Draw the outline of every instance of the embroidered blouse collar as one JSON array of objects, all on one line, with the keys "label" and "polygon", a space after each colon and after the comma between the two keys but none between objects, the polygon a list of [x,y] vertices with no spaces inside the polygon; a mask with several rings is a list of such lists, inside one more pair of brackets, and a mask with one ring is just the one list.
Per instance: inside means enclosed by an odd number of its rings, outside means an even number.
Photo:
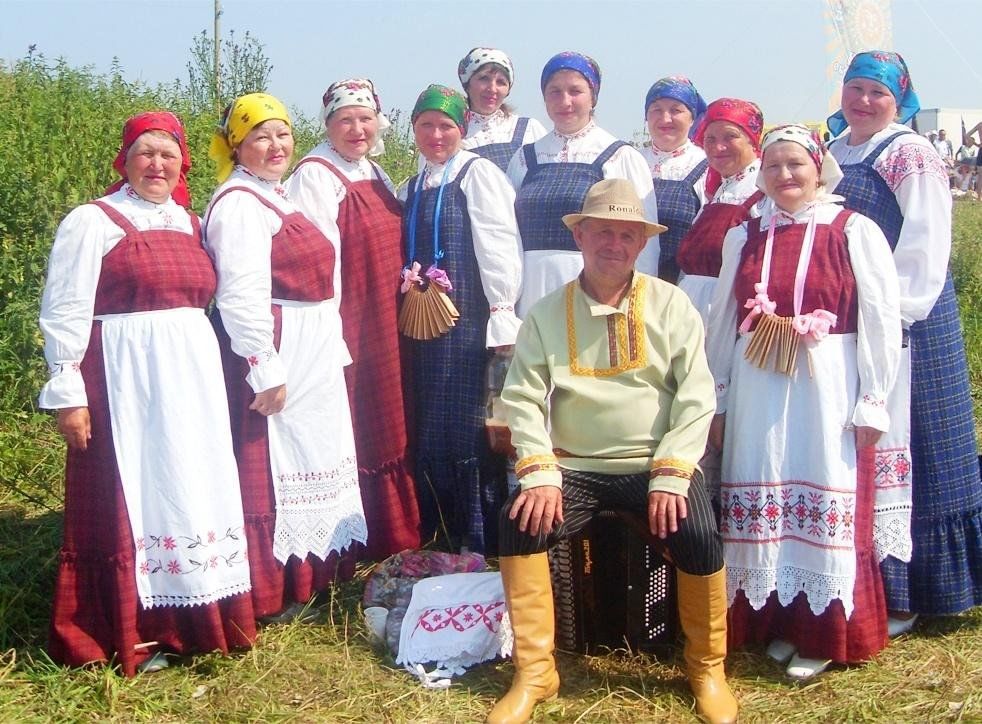
[{"label": "embroidered blouse collar", "polygon": [[501,108],[489,115],[480,114],[474,111],[470,111],[470,118],[469,125],[472,124],[485,128],[489,128],[501,125],[505,123],[508,117]]},{"label": "embroidered blouse collar", "polygon": [[650,145],[651,152],[656,162],[662,162],[670,158],[677,158],[687,154],[693,145],[691,141],[687,139],[683,144],[676,149],[671,151],[664,151],[660,149],[652,142]]},{"label": "embroidered blouse collar", "polygon": [[802,207],[793,213],[780,208],[772,199],[768,198],[761,215],[763,228],[768,228],[771,218],[774,218],[777,226],[807,223],[815,213],[819,207],[831,203],[840,203],[844,201],[843,197],[831,194],[821,194],[815,199],[805,203]]},{"label": "embroidered blouse collar", "polygon": [[158,209],[169,204],[172,201],[170,195],[164,202],[155,202],[142,197],[128,182],[123,185],[122,189],[128,199],[135,201],[150,208],[154,208]]},{"label": "embroidered blouse collar", "polygon": [[236,169],[252,179],[265,186],[271,191],[284,199],[288,198],[287,192],[280,180],[272,181],[264,178],[252,172],[248,169],[240,164],[236,164]]},{"label": "embroidered blouse collar", "polygon": [[321,149],[314,149],[315,154],[319,150],[323,151],[324,157],[340,169],[349,173],[360,173],[363,178],[371,178],[373,174],[374,169],[370,160],[366,157],[356,160],[352,160],[342,155],[328,140]]},{"label": "embroidered blouse collar", "polygon": [[560,139],[567,143],[572,140],[576,140],[585,137],[597,127],[595,122],[591,119],[582,129],[572,134],[563,134],[554,128],[553,133]]}]

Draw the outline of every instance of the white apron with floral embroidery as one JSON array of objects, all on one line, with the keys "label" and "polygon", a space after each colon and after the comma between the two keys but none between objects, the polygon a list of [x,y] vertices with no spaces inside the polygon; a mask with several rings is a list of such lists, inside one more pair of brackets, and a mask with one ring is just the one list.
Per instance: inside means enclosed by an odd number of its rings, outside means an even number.
[{"label": "white apron with floral embroidery", "polygon": [[873,539],[878,561],[890,556],[909,563],[912,555],[911,518],[912,505],[910,435],[910,355],[908,347],[903,347],[896,382],[886,401],[887,411],[890,417],[890,431],[882,436],[875,446],[875,495],[873,529]]},{"label": "white apron with floral embroidery", "polygon": [[215,334],[201,309],[179,308],[167,310],[96,316],[103,323],[101,332],[113,441],[135,548],[137,593],[144,608],[206,604],[251,590],[237,469],[234,458],[220,356]]},{"label": "white apron with floral embroidery", "polygon": [[282,411],[268,418],[270,462],[276,503],[276,518],[273,553],[284,564],[292,554],[303,560],[310,553],[324,560],[334,551],[340,552],[354,542],[367,542],[367,528],[360,493],[351,419],[343,368],[352,361],[343,339],[337,301],[301,302],[273,299],[282,308],[282,327],[279,354],[286,369],[286,405]]},{"label": "white apron with floral embroidery", "polygon": [[734,351],[722,468],[720,529],[723,537],[730,605],[738,590],[743,590],[754,610],[762,608],[771,592],[777,591],[780,603],[786,607],[803,590],[813,613],[820,615],[834,598],[841,600],[847,618],[851,616],[856,568],[854,529],[857,480],[857,461],[854,428],[850,425],[859,390],[856,334],[830,335],[815,345],[800,344],[796,369],[792,377],[756,366],[744,358],[746,347],[753,334],[741,334]]}]

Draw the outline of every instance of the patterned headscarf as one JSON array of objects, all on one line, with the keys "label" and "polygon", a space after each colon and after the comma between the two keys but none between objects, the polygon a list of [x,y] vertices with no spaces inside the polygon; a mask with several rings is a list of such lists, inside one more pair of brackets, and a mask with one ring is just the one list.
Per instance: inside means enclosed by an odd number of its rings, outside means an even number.
[{"label": "patterned headscarf", "polygon": [[514,70],[511,60],[503,51],[491,48],[479,47],[473,49],[459,62],[457,72],[460,81],[465,90],[469,80],[483,66],[492,63],[499,65],[504,68],[510,86],[514,84]]},{"label": "patterned headscarf", "polygon": [[[763,128],[763,115],[761,110],[755,103],[735,98],[721,98],[710,103],[697,128],[693,139],[696,144],[702,147],[706,130],[711,123],[718,121],[728,122],[737,126],[745,133],[759,157],[761,136]],[[723,181],[720,175],[710,164],[706,177],[706,192],[711,198]]]},{"label": "patterned headscarf", "polygon": [[587,55],[573,51],[565,51],[555,55],[548,60],[543,69],[540,80],[540,87],[543,93],[550,78],[556,73],[562,70],[574,70],[584,76],[591,88],[594,107],[597,102],[601,84],[601,70],[596,61]]},{"label": "patterned headscarf", "polygon": [[325,126],[331,114],[344,107],[351,106],[365,107],[375,111],[378,122],[378,130],[374,144],[368,152],[369,156],[377,156],[384,153],[383,133],[391,124],[387,117],[382,113],[380,100],[373,83],[370,79],[353,78],[338,81],[330,85],[322,98],[321,120]]},{"label": "patterned headscarf", "polygon": [[694,129],[699,119],[706,111],[707,105],[690,80],[684,76],[669,76],[660,79],[651,86],[646,95],[644,109],[646,115],[648,109],[654,101],[664,98],[675,100],[683,104],[688,108],[696,122],[692,125]]},{"label": "patterned headscarf", "polygon": [[430,110],[440,111],[450,117],[460,129],[462,134],[466,132],[467,100],[462,94],[446,86],[431,83],[418,97],[411,115],[411,122],[415,123],[416,119],[424,112]]},{"label": "patterned headscarf", "polygon": [[216,176],[219,182],[223,182],[232,172],[234,165],[234,151],[255,126],[272,119],[281,120],[293,127],[286,108],[278,99],[266,93],[253,93],[239,97],[225,109],[220,125],[213,134],[209,150],[209,156],[217,165]]},{"label": "patterned headscarf", "polygon": [[185,176],[191,167],[191,160],[186,141],[185,131],[181,122],[175,114],[163,111],[139,113],[128,119],[123,128],[121,146],[113,162],[113,168],[123,177],[106,189],[106,193],[112,193],[122,187],[127,181],[125,166],[128,151],[142,134],[149,131],[158,130],[171,134],[180,147],[182,160],[178,183],[170,195],[175,202],[186,208],[190,208],[191,200]]},{"label": "patterned headscarf", "polygon": [[[920,110],[919,99],[914,89],[906,63],[900,54],[886,51],[875,50],[860,53],[854,56],[844,76],[844,83],[856,78],[861,78],[876,81],[887,87],[894,97],[897,105],[897,115],[899,123],[905,123]],[[848,125],[841,109],[827,119],[827,124],[832,135],[837,136],[843,132]]]},{"label": "patterned headscarf", "polygon": [[[831,194],[842,179],[843,175],[838,163],[822,142],[815,132],[802,125],[790,124],[776,127],[768,132],[764,137],[761,144],[761,156],[765,153],[767,148],[775,143],[783,141],[795,143],[803,147],[809,154],[816,166],[825,194]],[[764,185],[764,174],[760,173],[757,179],[757,187],[766,192]]]},{"label": "patterned headscarf", "polygon": [[761,136],[763,128],[763,115],[761,110],[755,103],[735,98],[720,98],[709,104],[696,132],[694,140],[701,148],[706,129],[713,122],[722,121],[731,123],[741,128],[747,136],[754,148],[759,154]]}]

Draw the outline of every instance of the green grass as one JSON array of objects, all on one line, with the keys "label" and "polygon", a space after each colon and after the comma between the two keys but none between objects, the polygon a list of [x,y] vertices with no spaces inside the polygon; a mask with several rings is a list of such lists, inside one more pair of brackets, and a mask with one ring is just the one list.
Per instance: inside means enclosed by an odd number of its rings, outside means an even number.
[{"label": "green grass", "polygon": [[[0,573],[0,721],[159,722],[466,722],[481,721],[511,679],[511,664],[499,663],[477,667],[445,691],[426,691],[369,642],[358,612],[362,582],[358,579],[340,587],[317,625],[272,626],[263,631],[255,649],[225,657],[212,653],[179,662],[165,671],[128,680],[101,666],[71,671],[51,664],[43,651],[59,542],[62,448],[48,416],[24,412],[0,420]],[[864,666],[834,669],[810,684],[794,684],[758,649],[730,653],[727,664],[731,682],[740,701],[742,722],[827,722],[850,721],[921,722],[982,722],[982,609],[959,616],[934,618],[920,623],[914,634],[895,641],[872,662]],[[559,667],[563,682],[558,700],[537,707],[536,722],[692,722],[692,701],[677,657],[664,661],[624,652],[598,657],[559,654]],[[956,202],[953,269],[959,294],[978,420],[982,411],[982,202]]]}]

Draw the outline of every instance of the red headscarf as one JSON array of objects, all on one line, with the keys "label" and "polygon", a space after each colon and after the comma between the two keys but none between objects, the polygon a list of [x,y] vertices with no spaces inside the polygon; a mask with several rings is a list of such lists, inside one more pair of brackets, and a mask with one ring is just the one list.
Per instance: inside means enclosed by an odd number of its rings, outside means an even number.
[{"label": "red headscarf", "polygon": [[[763,115],[761,110],[755,103],[735,98],[721,98],[710,103],[695,133],[694,142],[703,148],[704,135],[709,124],[718,121],[729,122],[739,127],[749,139],[758,157],[760,156],[760,146],[763,127]],[[706,183],[706,193],[711,198],[722,182],[722,178],[711,166],[707,172]]]},{"label": "red headscarf", "polygon": [[128,151],[138,138],[145,132],[155,130],[164,131],[171,134],[180,146],[182,161],[179,180],[171,195],[175,202],[189,209],[191,202],[186,176],[191,167],[191,159],[187,146],[184,128],[177,116],[172,113],[164,111],[155,111],[138,114],[127,120],[123,127],[121,147],[113,163],[114,168],[122,178],[107,189],[106,193],[112,193],[119,189],[127,180],[125,165]]}]

